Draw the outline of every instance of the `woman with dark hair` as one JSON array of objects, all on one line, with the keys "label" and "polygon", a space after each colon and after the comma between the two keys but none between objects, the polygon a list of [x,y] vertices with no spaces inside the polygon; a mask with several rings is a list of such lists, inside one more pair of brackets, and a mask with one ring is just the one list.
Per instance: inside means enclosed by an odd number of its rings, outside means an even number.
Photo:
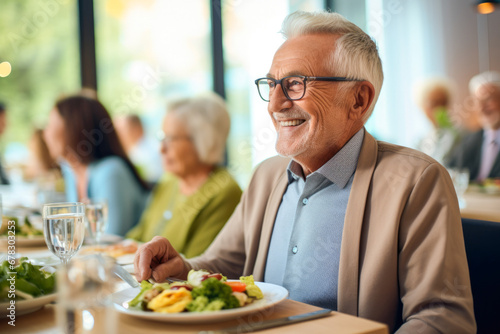
[{"label": "woman with dark hair", "polygon": [[104,106],[97,99],[81,96],[71,96],[58,101],[50,113],[49,120],[44,136],[51,155],[55,159],[60,160],[65,181],[66,193],[68,201],[107,200],[108,206],[108,225],[106,232],[122,236],[137,223],[144,208],[148,187],[138,174],[122,148],[110,117]]}]

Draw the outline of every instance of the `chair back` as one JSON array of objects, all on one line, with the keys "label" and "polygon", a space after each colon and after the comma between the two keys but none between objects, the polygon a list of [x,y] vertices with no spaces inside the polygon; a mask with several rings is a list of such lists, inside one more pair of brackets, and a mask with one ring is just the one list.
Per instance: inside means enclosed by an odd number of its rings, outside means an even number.
[{"label": "chair back", "polygon": [[474,302],[474,308],[477,325],[477,334],[500,333],[500,223],[467,219],[462,219],[462,224],[466,251],[469,268],[472,291]]}]

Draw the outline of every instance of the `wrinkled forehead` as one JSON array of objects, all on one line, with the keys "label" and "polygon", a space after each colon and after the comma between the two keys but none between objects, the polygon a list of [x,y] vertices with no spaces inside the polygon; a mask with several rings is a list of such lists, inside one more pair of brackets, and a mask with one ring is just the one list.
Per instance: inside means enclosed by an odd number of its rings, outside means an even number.
[{"label": "wrinkled forehead", "polygon": [[[285,75],[301,74],[306,75],[327,75],[327,72],[331,72],[331,65],[329,62],[336,46],[336,42],[339,36],[330,34],[310,34],[296,37],[289,39],[283,43],[275,53],[269,74],[276,76],[280,71]],[[316,73],[308,73],[312,71]]]}]

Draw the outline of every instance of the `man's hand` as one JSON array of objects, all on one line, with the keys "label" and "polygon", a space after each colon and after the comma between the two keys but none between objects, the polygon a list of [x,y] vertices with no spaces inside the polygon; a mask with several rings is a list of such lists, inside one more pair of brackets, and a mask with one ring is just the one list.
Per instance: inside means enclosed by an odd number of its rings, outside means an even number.
[{"label": "man's hand", "polygon": [[138,281],[146,280],[152,277],[156,282],[163,282],[168,277],[176,277],[185,279],[187,275],[188,269],[183,259],[166,238],[157,236],[149,242],[141,246],[136,253],[134,260],[134,264],[135,274]]}]

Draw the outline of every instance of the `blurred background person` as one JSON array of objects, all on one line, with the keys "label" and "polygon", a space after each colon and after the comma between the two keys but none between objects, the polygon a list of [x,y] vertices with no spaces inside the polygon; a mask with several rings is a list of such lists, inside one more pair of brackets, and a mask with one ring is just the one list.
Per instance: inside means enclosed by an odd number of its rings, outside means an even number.
[{"label": "blurred background person", "polygon": [[37,202],[41,205],[45,203],[56,202],[62,202],[66,200],[64,182],[59,164],[51,157],[49,150],[43,136],[43,129],[36,128],[33,132],[28,144],[29,155],[27,163],[24,169],[24,180],[32,182],[36,185],[36,194]]},{"label": "blurred background person", "polygon": [[[6,114],[6,106],[1,101],[0,103],[0,137],[4,134],[6,127],[7,123]],[[1,157],[0,159],[0,184],[6,185],[10,184],[9,180],[6,174],[2,161]]]},{"label": "blurred background person", "polygon": [[48,148],[43,137],[43,129],[35,128],[28,144],[29,154],[28,164],[26,165],[25,174],[25,180],[35,180],[37,179],[61,175],[60,171],[60,167],[56,161],[51,156]]},{"label": "blurred background person", "polygon": [[61,201],[65,201],[64,188],[64,182],[59,164],[51,157],[47,146],[43,137],[43,130],[38,128],[34,129],[33,133],[28,144],[29,153],[28,162],[24,171],[24,180],[35,182],[38,192],[38,199],[41,204],[49,202]]},{"label": "blurred background person", "polygon": [[470,181],[474,180],[480,182],[487,178],[491,178],[500,177],[500,157],[499,153],[500,149],[500,73],[492,71],[488,71],[477,75],[472,78],[469,83],[469,89],[474,101],[476,110],[479,114],[482,129],[466,136],[460,143],[454,152],[448,167],[468,168],[470,175]]},{"label": "blurred background person", "polygon": [[142,122],[139,116],[135,114],[131,114],[117,117],[113,120],[118,136],[127,154],[141,176],[150,183],[153,184],[157,182],[163,173],[159,151],[159,146],[156,141],[153,140],[146,135]]},{"label": "blurred background person", "polygon": [[209,246],[231,215],[240,200],[241,189],[226,169],[220,166],[224,160],[225,145],[229,133],[230,119],[224,101],[217,95],[212,94],[193,98],[182,99],[171,104],[163,121],[164,137],[161,144],[162,163],[166,173],[153,191],[151,200],[140,221],[139,225],[127,234],[127,237],[146,242],[155,236],[166,236],[176,248],[188,258],[200,255]]},{"label": "blurred background person", "polygon": [[446,164],[450,157],[451,153],[458,143],[460,139],[460,134],[458,130],[451,121],[450,112],[451,103],[453,92],[452,83],[448,80],[444,78],[436,78],[427,79],[419,83],[415,88],[415,98],[418,105],[424,113],[431,124],[432,128],[424,138],[419,142],[418,149],[432,157],[442,164]]},{"label": "blurred background person", "polygon": [[148,187],[138,174],[121,145],[110,117],[104,106],[96,99],[77,95],[61,99],[56,103],[49,116],[49,121],[44,133],[44,137],[52,157],[57,160],[62,160],[61,164],[68,201],[107,200],[108,208],[108,225],[105,233],[123,235],[137,223],[144,208],[148,191]]}]

